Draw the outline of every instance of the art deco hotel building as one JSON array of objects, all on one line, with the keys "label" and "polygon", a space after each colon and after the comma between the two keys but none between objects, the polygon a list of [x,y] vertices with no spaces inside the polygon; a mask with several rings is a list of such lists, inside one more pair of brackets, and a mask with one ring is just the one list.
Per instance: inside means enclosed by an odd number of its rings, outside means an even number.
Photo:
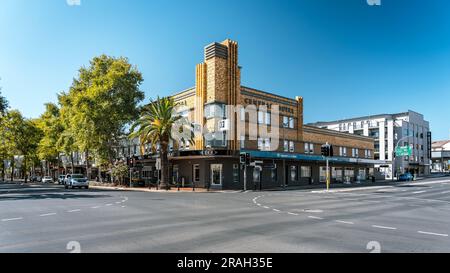
[{"label": "art deco hotel building", "polygon": [[[366,137],[303,125],[303,106],[304,102],[302,97],[290,98],[259,90],[241,85],[241,68],[238,62],[238,44],[230,39],[219,43],[213,43],[205,47],[204,62],[196,66],[195,86],[174,95],[174,100],[179,104],[178,113],[194,123],[197,128],[204,128],[202,132],[196,136],[194,145],[186,143],[173,143],[172,152],[169,158],[173,183],[188,187],[206,187],[214,189],[243,189],[244,179],[244,172],[239,163],[239,155],[244,152],[249,153],[256,166],[247,168],[247,180],[248,188],[264,189],[322,183],[326,180],[326,161],[321,155],[321,146],[326,143],[334,145],[334,157],[330,158],[330,170],[333,183],[362,181],[368,179],[373,171],[374,164],[381,164],[373,159],[374,151],[374,138]],[[155,158],[143,149],[136,148],[140,143],[132,142],[127,149],[122,149],[122,155],[135,157],[133,171],[136,178],[148,183],[155,179]],[[276,132],[273,136],[259,135],[259,131]],[[256,109],[256,114],[245,113],[246,109]],[[236,107],[232,112],[228,109]],[[271,113],[277,109],[277,113]]]}]

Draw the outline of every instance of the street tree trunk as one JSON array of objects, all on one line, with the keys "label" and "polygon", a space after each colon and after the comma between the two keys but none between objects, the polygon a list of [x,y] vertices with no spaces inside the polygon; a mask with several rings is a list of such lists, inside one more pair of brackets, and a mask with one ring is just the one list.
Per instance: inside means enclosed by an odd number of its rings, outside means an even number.
[{"label": "street tree trunk", "polygon": [[[90,179],[90,174],[89,159],[89,151],[87,151],[85,152],[86,160],[86,176],[89,181]],[[101,173],[100,176],[101,178]]]},{"label": "street tree trunk", "polygon": [[13,156],[11,163],[11,167],[12,171],[11,174],[11,182],[14,182],[14,177],[15,165],[15,161]]},{"label": "street tree trunk", "polygon": [[23,162],[23,169],[24,181],[26,184],[28,180],[27,171],[27,166],[26,157],[24,157]]},{"label": "street tree trunk", "polygon": [[70,155],[71,159],[71,173],[74,173],[74,158],[73,153],[72,151]]},{"label": "street tree trunk", "polygon": [[161,182],[160,187],[163,189],[169,190],[170,188],[169,180],[170,178],[169,173],[169,169],[168,150],[168,142],[164,141],[165,142],[161,142],[161,149],[160,153],[161,159]]}]

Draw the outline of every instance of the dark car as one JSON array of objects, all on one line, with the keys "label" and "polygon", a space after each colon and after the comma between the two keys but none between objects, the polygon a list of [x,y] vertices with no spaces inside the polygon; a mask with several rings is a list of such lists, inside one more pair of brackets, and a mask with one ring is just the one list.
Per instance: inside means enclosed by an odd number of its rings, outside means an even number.
[{"label": "dark car", "polygon": [[401,175],[400,174],[399,181],[412,181],[414,180],[414,176],[410,173],[406,173]]}]

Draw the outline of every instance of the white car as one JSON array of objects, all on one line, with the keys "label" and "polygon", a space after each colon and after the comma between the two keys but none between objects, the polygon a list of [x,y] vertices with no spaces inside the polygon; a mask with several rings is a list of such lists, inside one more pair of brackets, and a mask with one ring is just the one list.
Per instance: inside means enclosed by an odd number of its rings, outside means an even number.
[{"label": "white car", "polygon": [[53,178],[48,176],[46,176],[42,179],[42,183],[46,184],[49,183],[53,183]]},{"label": "white car", "polygon": [[80,174],[69,174],[71,175],[67,175],[65,181],[65,188],[67,189],[72,188],[70,189],[77,188],[82,188],[89,189],[89,182],[87,178]]}]

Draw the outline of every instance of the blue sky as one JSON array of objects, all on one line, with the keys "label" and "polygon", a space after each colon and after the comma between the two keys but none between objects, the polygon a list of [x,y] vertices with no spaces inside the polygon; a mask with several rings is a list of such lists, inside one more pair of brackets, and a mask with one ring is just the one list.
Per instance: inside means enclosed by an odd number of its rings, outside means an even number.
[{"label": "blue sky", "polygon": [[267,0],[215,1],[81,0],[81,6],[69,6],[65,0],[0,0],[0,72],[2,92],[9,100],[12,107],[19,109],[28,117],[37,117],[44,109],[44,102],[56,101],[56,93],[68,89],[80,66],[87,65],[92,57],[103,53],[116,56],[125,56],[142,71],[145,79],[142,89],[148,97],[167,95],[194,85],[195,65],[203,61],[203,47],[211,42],[230,38],[240,43],[240,63],[243,67],[242,84],[291,97],[301,96],[305,98],[305,122],[323,121],[365,115],[406,111],[410,109],[423,113],[430,122],[435,139],[450,138],[450,0],[381,0],[381,6],[368,6],[365,0],[333,0],[271,1]]}]

